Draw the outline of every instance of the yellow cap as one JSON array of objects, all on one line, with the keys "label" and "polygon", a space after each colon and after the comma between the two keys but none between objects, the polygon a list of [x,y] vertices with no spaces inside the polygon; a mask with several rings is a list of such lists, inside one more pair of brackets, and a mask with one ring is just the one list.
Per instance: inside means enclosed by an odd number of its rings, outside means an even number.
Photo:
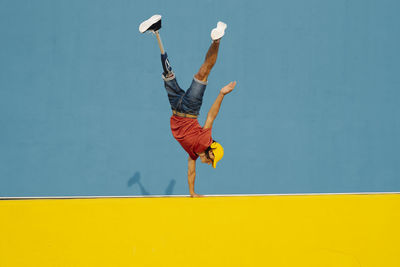
[{"label": "yellow cap", "polygon": [[222,146],[217,142],[213,142],[210,146],[213,152],[214,156],[213,165],[212,163],[213,168],[217,168],[216,167],[217,162],[221,160],[224,154],[224,150]]}]

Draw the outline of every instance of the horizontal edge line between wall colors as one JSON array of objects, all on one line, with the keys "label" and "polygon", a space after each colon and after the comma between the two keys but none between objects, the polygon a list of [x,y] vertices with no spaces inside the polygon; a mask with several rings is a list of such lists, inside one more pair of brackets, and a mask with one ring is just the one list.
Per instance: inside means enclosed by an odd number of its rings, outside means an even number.
[{"label": "horizontal edge line between wall colors", "polygon": [[[119,198],[178,198],[191,197],[188,195],[132,195],[130,196],[52,196],[30,197],[0,197],[0,201],[3,200],[32,200],[39,199],[37,200],[44,199],[96,199]],[[347,193],[298,193],[288,194],[290,193],[284,194],[228,194],[202,195],[205,197],[246,197],[269,196],[309,196],[332,195],[370,195],[393,194],[400,194],[400,192],[351,192]]]}]

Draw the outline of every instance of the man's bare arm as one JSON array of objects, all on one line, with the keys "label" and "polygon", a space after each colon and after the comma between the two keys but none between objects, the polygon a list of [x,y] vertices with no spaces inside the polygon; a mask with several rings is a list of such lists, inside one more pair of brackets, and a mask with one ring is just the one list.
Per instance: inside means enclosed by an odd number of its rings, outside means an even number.
[{"label": "man's bare arm", "polygon": [[189,156],[188,161],[188,181],[189,189],[191,197],[201,197],[201,195],[196,194],[194,190],[194,186],[196,173],[196,161],[194,160]]},{"label": "man's bare arm", "polygon": [[229,93],[234,89],[236,85],[236,80],[235,82],[231,82],[227,85],[222,88],[220,92],[215,101],[211,107],[207,115],[207,118],[204,126],[203,127],[204,129],[211,128],[212,128],[213,123],[219,112],[220,107],[223,99],[225,95]]}]

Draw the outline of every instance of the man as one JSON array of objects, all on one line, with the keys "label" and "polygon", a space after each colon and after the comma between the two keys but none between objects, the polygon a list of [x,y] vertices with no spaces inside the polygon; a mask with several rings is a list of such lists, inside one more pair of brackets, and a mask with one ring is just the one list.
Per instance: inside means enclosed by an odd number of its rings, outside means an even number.
[{"label": "man", "polygon": [[213,66],[216,63],[220,41],[224,34],[227,26],[224,22],[218,22],[217,26],[211,32],[212,43],[208,51],[204,62],[197,73],[195,74],[191,85],[186,92],[180,88],[170,65],[167,54],[164,50],[158,30],[161,28],[161,15],[155,15],[140,24],[139,29],[140,33],[151,32],[156,35],[161,52],[161,58],[162,66],[164,71],[162,75],[173,114],[170,119],[171,130],[174,137],[189,155],[188,162],[188,179],[189,189],[191,197],[201,197],[201,195],[196,194],[194,188],[196,169],[196,160],[200,157],[201,162],[211,165],[215,168],[218,161],[222,159],[224,151],[221,145],[212,139],[211,132],[213,123],[219,111],[224,96],[232,91],[236,85],[236,82],[232,82],[222,88],[214,103],[208,112],[206,121],[203,127],[200,126],[197,120],[202,103],[202,100],[207,83],[207,79]]}]

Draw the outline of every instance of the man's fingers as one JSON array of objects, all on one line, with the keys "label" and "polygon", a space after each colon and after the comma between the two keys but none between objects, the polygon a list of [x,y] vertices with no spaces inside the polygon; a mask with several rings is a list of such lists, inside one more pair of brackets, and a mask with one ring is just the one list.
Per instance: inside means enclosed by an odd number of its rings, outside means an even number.
[{"label": "man's fingers", "polygon": [[236,81],[233,81],[229,83],[221,89],[221,93],[223,93],[225,95],[229,93],[234,89],[236,85]]}]

